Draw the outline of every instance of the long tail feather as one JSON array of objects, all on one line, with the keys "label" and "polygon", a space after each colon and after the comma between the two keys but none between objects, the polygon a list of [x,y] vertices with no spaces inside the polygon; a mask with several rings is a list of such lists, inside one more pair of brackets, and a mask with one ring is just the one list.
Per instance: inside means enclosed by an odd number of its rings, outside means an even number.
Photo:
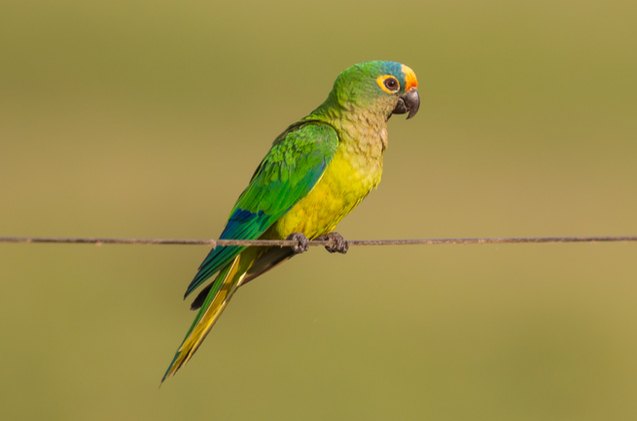
[{"label": "long tail feather", "polygon": [[244,251],[222,269],[215,279],[206,297],[183,341],[163,377],[162,382],[168,377],[173,375],[186,363],[190,360],[205,338],[217,320],[236,290],[241,284],[244,277],[254,262],[255,258],[255,247]]},{"label": "long tail feather", "polygon": [[[254,262],[248,270],[245,276],[241,281],[241,286],[246,284],[255,278],[263,274],[282,262],[293,256],[293,253],[291,249],[285,248],[274,247],[269,249],[261,250]],[[202,289],[194,300],[191,305],[191,310],[197,310],[201,308],[210,291],[215,286],[214,281]]]}]

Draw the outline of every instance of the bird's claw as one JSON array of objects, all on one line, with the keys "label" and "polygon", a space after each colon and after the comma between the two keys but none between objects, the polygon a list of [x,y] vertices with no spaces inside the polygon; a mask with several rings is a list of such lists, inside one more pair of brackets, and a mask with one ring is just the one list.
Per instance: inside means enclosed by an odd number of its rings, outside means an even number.
[{"label": "bird's claw", "polygon": [[342,235],[337,232],[331,232],[327,234],[319,237],[316,239],[330,242],[324,247],[328,252],[333,253],[337,252],[343,254],[347,253],[349,246],[348,242]]},{"label": "bird's claw", "polygon": [[287,237],[287,240],[296,241],[297,244],[291,247],[294,253],[297,254],[303,253],[307,251],[309,247],[309,241],[307,237],[302,233],[293,233]]}]

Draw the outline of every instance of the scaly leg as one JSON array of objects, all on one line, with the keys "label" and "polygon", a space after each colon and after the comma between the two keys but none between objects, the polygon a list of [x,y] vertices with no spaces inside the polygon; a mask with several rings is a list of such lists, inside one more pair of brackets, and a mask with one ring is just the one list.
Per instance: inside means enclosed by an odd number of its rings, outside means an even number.
[{"label": "scaly leg", "polygon": [[333,253],[337,252],[343,254],[347,253],[349,246],[347,240],[345,240],[343,236],[337,232],[331,232],[327,234],[319,237],[318,236],[317,240],[326,240],[330,242],[330,244],[326,245],[325,248],[328,252]]},{"label": "scaly leg", "polygon": [[298,233],[293,233],[286,238],[286,240],[290,240],[297,241],[298,244],[292,247],[292,251],[297,254],[303,253],[307,251],[309,247],[309,241],[307,237],[303,233],[297,232]]}]

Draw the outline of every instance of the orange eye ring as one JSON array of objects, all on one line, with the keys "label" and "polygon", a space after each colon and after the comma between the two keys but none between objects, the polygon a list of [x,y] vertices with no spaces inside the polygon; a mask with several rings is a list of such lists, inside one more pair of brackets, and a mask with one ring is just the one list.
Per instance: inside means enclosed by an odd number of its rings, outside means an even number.
[{"label": "orange eye ring", "polygon": [[397,93],[400,89],[400,83],[394,76],[390,75],[383,75],[378,77],[376,81],[378,85],[385,93],[389,94],[393,94]]}]

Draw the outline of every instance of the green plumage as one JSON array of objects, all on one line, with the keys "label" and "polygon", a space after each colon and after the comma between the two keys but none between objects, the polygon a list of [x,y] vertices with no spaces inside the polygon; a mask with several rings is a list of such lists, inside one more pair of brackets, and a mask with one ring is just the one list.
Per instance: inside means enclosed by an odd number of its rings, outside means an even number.
[{"label": "green plumage", "polygon": [[[310,191],[322,174],[334,155],[338,145],[338,136],[334,128],[327,124],[316,121],[305,121],[290,127],[276,139],[272,147],[255,172],[248,186],[240,196],[230,215],[229,221],[221,237],[233,239],[257,239],[277,220]],[[212,274],[242,251],[243,247],[214,248],[201,265],[199,271],[187,289],[186,296],[195,289]]]}]

